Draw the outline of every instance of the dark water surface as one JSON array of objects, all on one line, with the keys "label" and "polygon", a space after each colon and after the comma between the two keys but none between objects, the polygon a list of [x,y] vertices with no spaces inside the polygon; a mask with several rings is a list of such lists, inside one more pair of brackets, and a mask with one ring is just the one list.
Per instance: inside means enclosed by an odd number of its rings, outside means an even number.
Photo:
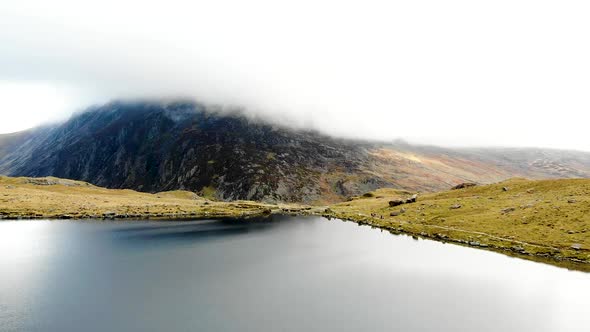
[{"label": "dark water surface", "polygon": [[428,241],[418,241],[345,222],[315,218],[275,218],[274,221],[250,222],[208,221],[182,222],[118,222],[26,221],[0,222],[0,331],[394,331],[588,331],[590,327],[590,275],[474,249]]}]

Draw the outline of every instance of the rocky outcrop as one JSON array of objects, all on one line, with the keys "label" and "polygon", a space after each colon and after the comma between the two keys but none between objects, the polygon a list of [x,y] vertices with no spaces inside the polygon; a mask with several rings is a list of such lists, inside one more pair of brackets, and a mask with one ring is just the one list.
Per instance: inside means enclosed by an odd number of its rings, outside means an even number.
[{"label": "rocky outcrop", "polygon": [[191,102],[171,103],[113,103],[78,114],[65,123],[51,128],[46,128],[33,139],[26,138],[19,146],[14,138],[0,157],[0,171],[8,175],[37,177],[48,176],[81,180],[109,188],[127,188],[150,192],[184,189],[198,193],[202,196],[227,200],[245,199],[275,202],[280,201],[313,202],[329,196],[335,201],[381,187],[392,186],[392,182],[361,169],[367,159],[366,144],[330,138],[311,131],[297,131],[250,119],[238,113],[226,113]]},{"label": "rocky outcrop", "polygon": [[468,182],[463,182],[465,183],[461,183],[451,188],[452,190],[456,190],[468,188],[473,187],[478,185],[476,183]]},{"label": "rocky outcrop", "polygon": [[416,194],[415,194],[410,197],[405,199],[396,199],[388,201],[389,207],[395,207],[404,204],[415,203],[417,200],[418,195]]}]

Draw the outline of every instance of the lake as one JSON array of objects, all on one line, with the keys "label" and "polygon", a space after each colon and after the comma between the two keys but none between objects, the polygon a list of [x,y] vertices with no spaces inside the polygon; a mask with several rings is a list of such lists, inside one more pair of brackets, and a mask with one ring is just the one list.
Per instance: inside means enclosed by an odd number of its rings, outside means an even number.
[{"label": "lake", "polygon": [[0,331],[393,331],[587,331],[590,325],[590,274],[510,257],[488,251],[395,235],[351,223],[314,217],[274,217],[270,220],[252,222],[207,220],[184,222],[128,221],[124,222],[85,221],[0,221]]}]

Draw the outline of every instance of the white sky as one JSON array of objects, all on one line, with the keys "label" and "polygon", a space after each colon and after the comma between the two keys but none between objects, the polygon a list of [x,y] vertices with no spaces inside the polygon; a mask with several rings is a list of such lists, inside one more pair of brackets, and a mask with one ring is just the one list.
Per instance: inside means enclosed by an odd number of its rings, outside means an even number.
[{"label": "white sky", "polygon": [[0,1],[0,132],[16,131],[60,118],[92,103],[101,103],[117,98],[190,96],[205,102],[245,106],[253,112],[278,118],[290,124],[313,126],[331,134],[378,139],[406,138],[412,141],[443,145],[484,145],[537,146],[590,150],[587,132],[590,103],[590,2],[533,0],[459,1],[264,1],[114,1]]}]

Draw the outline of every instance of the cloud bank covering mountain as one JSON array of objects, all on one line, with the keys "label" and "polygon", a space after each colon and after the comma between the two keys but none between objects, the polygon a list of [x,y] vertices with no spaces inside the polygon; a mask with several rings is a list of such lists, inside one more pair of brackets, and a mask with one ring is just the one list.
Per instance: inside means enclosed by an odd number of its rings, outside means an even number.
[{"label": "cloud bank covering mountain", "polygon": [[0,4],[0,88],[3,119],[0,131],[16,131],[56,118],[65,118],[74,111],[119,98],[166,98],[187,97],[213,104],[241,106],[253,113],[301,128],[315,128],[332,135],[351,138],[391,139],[401,137],[417,142],[453,146],[535,146],[590,150],[585,127],[588,120],[590,78],[590,45],[586,42],[590,29],[590,4],[582,1],[569,2],[520,0],[479,3],[463,0],[441,1],[375,1],[343,2],[321,1],[177,1],[156,2],[107,0],[91,4],[75,1],[58,0],[54,1],[5,1]]}]

